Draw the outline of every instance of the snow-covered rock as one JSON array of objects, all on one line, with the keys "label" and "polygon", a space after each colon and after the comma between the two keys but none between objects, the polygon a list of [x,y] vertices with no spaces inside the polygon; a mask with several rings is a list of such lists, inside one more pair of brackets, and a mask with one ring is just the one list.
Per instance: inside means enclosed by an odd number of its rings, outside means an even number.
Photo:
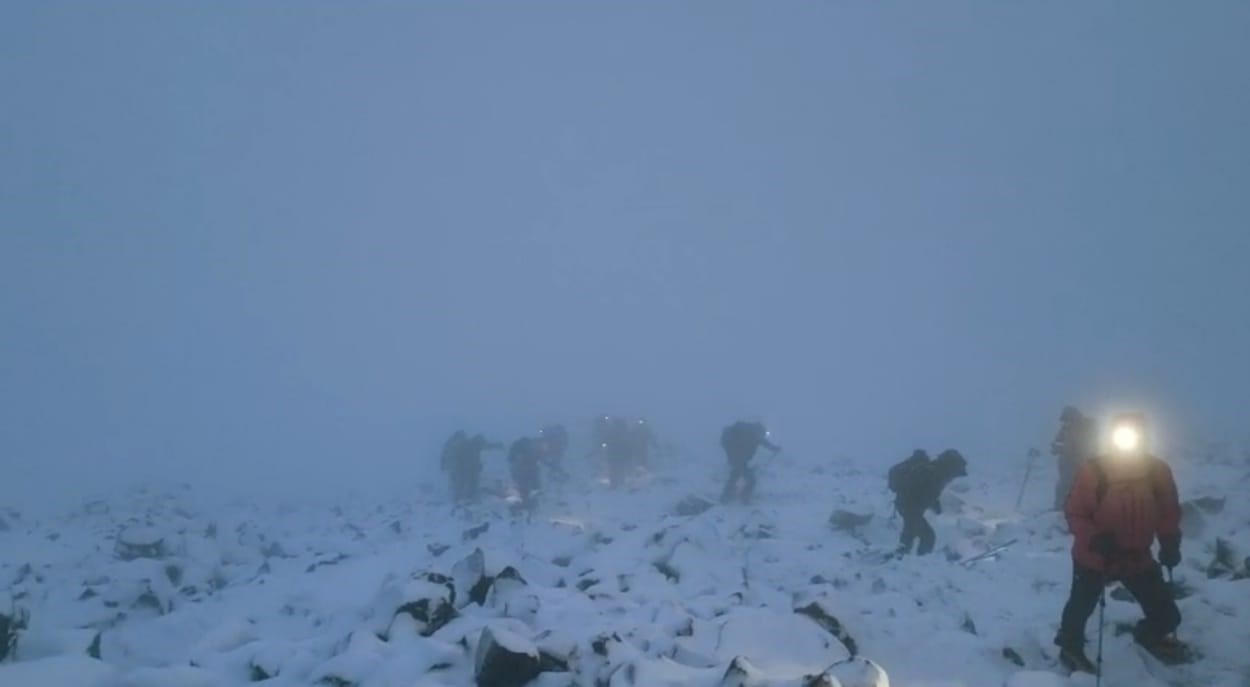
[{"label": "snow-covered rock", "polygon": [[[683,685],[693,687],[838,687],[885,684],[884,667],[895,684],[1004,685],[1010,680],[1054,680],[1016,672],[1053,661],[1053,630],[1071,578],[1070,536],[1060,513],[1015,513],[1021,472],[978,475],[958,494],[962,508],[930,517],[941,548],[964,560],[1014,539],[1012,547],[970,566],[939,556],[890,558],[899,534],[879,467],[837,463],[818,471],[794,469],[774,462],[753,506],[715,506],[695,515],[673,515],[673,508],[706,473],[700,465],[632,492],[570,487],[546,500],[538,517],[511,519],[506,503],[487,501],[453,513],[437,492],[393,502],[346,496],[333,504],[207,503],[180,488],[108,495],[95,507],[37,521],[30,517],[0,538],[0,585],[33,614],[12,669],[55,670],[57,656],[110,673],[109,687],[129,687],[131,679],[234,685],[267,680],[276,686],[451,687],[475,682],[479,657],[501,642],[541,671],[526,687]],[[1207,655],[1203,663],[1168,670],[1186,684],[1240,687],[1249,664],[1239,641],[1250,610],[1244,571],[1250,504],[1231,497],[1215,505],[1244,474],[1244,466],[1174,464],[1179,482],[1196,497],[1186,509],[1205,518],[1201,535],[1187,529],[1177,580],[1193,593],[1180,600],[1184,637]],[[1129,637],[1108,633],[1107,652],[1118,656],[1115,680],[1148,687],[1165,685],[1134,652]],[[157,523],[165,557],[117,557],[110,537],[138,523]],[[1109,604],[1109,623],[1131,625],[1140,615],[1134,603]],[[1054,485],[1034,479],[1024,502],[1047,505]],[[828,508],[856,515],[854,530],[830,531]],[[1218,557],[1223,573],[1210,580],[1205,573]],[[0,613],[13,608],[0,597]]]},{"label": "snow-covered rock", "polygon": [[485,555],[481,548],[475,548],[473,552],[453,565],[451,573],[454,583],[456,595],[456,608],[463,608],[471,603],[484,604],[491,585],[491,579],[486,573]]},{"label": "snow-covered rock", "polygon": [[674,506],[673,513],[678,516],[687,517],[697,516],[709,510],[715,506],[715,503],[711,501],[696,495],[688,495]]},{"label": "snow-covered rock", "polygon": [[541,673],[541,663],[538,649],[531,641],[506,629],[495,626],[489,626],[483,630],[478,643],[475,661],[475,678],[477,687],[522,687]]},{"label": "snow-covered rock", "polygon": [[844,509],[835,509],[831,514],[828,520],[830,527],[837,531],[847,532],[853,535],[858,535],[860,529],[865,527],[872,521],[873,515],[871,512],[864,513],[856,512]]},{"label": "snow-covered rock", "polygon": [[401,616],[407,616],[415,622],[417,630],[422,636],[430,636],[456,616],[455,604],[456,592],[452,578],[436,573],[425,572],[414,575],[404,587],[392,620]]},{"label": "snow-covered rock", "polygon": [[537,594],[532,590],[529,584],[514,567],[509,566],[493,578],[487,597],[486,606],[504,616],[524,620],[532,620],[538,612],[541,604]]},{"label": "snow-covered rock", "polygon": [[1068,687],[1070,683],[1066,678],[1051,672],[1035,671],[1021,671],[1009,677],[1004,687]]},{"label": "snow-covered rock", "polygon": [[824,675],[835,679],[834,684],[844,687],[890,687],[890,680],[884,669],[872,661],[862,657],[852,657],[836,663],[825,671]]},{"label": "snow-covered rock", "polygon": [[178,666],[176,667],[148,668],[139,669],[126,674],[120,683],[125,687],[231,687],[232,683],[223,676],[203,668],[191,666]]},{"label": "snow-covered rock", "polygon": [[[0,664],[0,685],[7,687],[115,687],[118,676],[116,669],[100,661],[84,656],[70,656],[66,655],[10,664]],[[170,683],[167,687],[180,687]]]},{"label": "snow-covered rock", "polygon": [[859,650],[857,642],[840,620],[829,607],[829,602],[825,599],[818,598],[809,600],[804,604],[796,606],[795,612],[810,619],[840,642],[851,656],[857,655]]},{"label": "snow-covered rock", "polygon": [[167,555],[167,549],[165,539],[166,535],[156,528],[147,526],[131,525],[122,529],[117,535],[115,543],[115,555],[122,560],[132,560],[140,558],[161,559]]},{"label": "snow-covered rock", "polygon": [[757,608],[736,608],[728,613],[718,628],[714,654],[724,660],[742,657],[771,676],[789,678],[817,674],[832,663],[849,657],[850,653],[842,644],[816,624],[798,615]]}]

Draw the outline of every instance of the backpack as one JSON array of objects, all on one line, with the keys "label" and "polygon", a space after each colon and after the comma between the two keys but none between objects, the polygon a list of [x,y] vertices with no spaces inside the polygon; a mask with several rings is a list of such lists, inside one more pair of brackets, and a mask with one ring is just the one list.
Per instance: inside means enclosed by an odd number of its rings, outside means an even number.
[{"label": "backpack", "polygon": [[931,461],[926,453],[922,451],[917,451],[909,457],[891,467],[887,476],[888,488],[897,495],[915,483],[915,478],[924,471]]},{"label": "backpack", "polygon": [[739,421],[725,428],[721,435],[721,446],[728,453],[753,452],[764,436],[765,430],[761,424]]}]

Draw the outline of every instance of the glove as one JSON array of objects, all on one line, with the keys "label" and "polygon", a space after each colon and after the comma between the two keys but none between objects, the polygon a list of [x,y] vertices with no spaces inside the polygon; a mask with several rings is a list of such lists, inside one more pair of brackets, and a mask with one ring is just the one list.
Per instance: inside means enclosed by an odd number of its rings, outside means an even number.
[{"label": "glove", "polygon": [[1159,556],[1159,560],[1160,564],[1169,569],[1176,567],[1182,561],[1179,538],[1161,541]]},{"label": "glove", "polygon": [[1093,536],[1090,543],[1090,549],[1099,555],[1105,560],[1112,558],[1119,550],[1118,544],[1114,533],[1108,532],[1100,532]]}]

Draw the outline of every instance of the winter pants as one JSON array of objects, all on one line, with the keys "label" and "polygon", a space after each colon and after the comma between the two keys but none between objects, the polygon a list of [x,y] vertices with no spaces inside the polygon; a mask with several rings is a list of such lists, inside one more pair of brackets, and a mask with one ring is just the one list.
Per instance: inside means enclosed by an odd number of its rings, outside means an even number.
[{"label": "winter pants", "polygon": [[924,508],[912,506],[907,504],[898,504],[897,508],[903,520],[903,527],[900,539],[900,551],[905,554],[911,553],[914,540],[919,539],[918,555],[925,555],[931,552],[934,548],[936,536],[933,529],[924,516]]},{"label": "winter pants", "polygon": [[[1141,606],[1146,617],[1138,623],[1135,634],[1139,642],[1148,643],[1156,641],[1175,631],[1181,621],[1181,616],[1169,588],[1163,578],[1161,569],[1156,563],[1149,570],[1120,580]],[[1102,573],[1084,568],[1074,564],[1073,579],[1069,598],[1063,610],[1060,629],[1054,643],[1062,647],[1083,647],[1086,622],[1096,607],[1108,581]]]},{"label": "winter pants", "polygon": [[[721,497],[721,502],[728,502],[736,498],[741,498],[745,503],[751,499],[756,483],[756,474],[746,461],[740,462],[731,462],[731,471]],[[737,486],[740,479],[743,483],[743,487],[739,495]]]},{"label": "winter pants", "polygon": [[531,468],[527,467],[513,470],[513,479],[517,490],[525,507],[532,507],[536,493],[540,488],[540,482],[537,466]]},{"label": "winter pants", "polygon": [[628,471],[628,456],[614,455],[609,455],[607,459],[608,474],[610,486],[615,489],[623,485]]},{"label": "winter pants", "polygon": [[455,466],[450,475],[452,492],[454,500],[458,502],[471,501],[476,498],[479,490],[480,472],[480,466],[475,467],[469,466]]}]

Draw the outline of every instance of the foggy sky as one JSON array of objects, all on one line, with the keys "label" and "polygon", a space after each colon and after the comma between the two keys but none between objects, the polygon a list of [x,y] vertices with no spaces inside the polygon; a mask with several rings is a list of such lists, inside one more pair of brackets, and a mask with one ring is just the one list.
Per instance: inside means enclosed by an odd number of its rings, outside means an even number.
[{"label": "foggy sky", "polygon": [[687,2],[663,3],[6,2],[0,5],[0,466],[0,498],[154,477],[210,482],[290,480],[320,488],[372,483],[404,486],[421,478],[446,433],[462,425],[508,439],[555,419],[574,423],[600,412],[642,414],[714,467],[720,426],[740,416],[766,420],[789,451],[816,460],[839,455],[894,461],[917,447],[961,447],[973,465],[1018,460],[1026,447],[1048,442],[1062,404],[1149,408],[1165,435],[1250,436],[1250,4],[1218,2],[1002,3]]}]

